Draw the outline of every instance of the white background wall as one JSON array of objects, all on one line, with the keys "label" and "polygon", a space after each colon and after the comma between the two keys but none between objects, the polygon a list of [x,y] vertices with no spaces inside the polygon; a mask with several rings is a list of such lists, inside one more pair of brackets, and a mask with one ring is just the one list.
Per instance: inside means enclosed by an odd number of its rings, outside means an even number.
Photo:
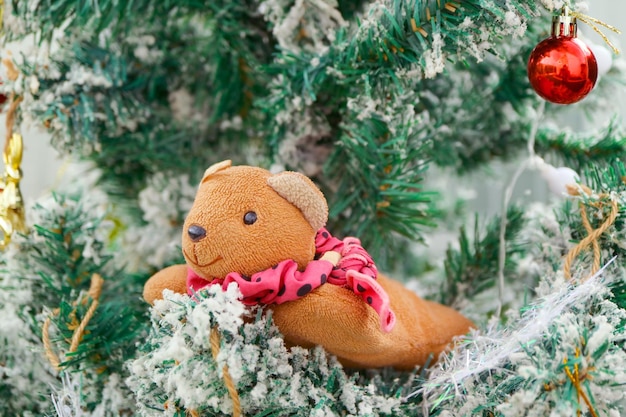
[{"label": "white background wall", "polygon": [[[62,174],[63,163],[49,144],[49,138],[35,128],[23,131],[25,146],[23,166],[24,178],[22,184],[22,191],[26,200],[31,200],[47,190],[53,188]],[[476,193],[476,197],[472,208],[489,212],[498,211],[501,205],[502,197],[503,178],[509,177],[514,169],[513,165],[503,167],[497,168],[505,172],[501,175],[494,175],[493,179],[485,181],[483,177],[479,182],[474,178],[466,178],[458,187],[472,187]],[[595,17],[626,31],[626,0],[595,0],[590,3],[589,14]],[[523,199],[534,200],[546,198],[546,190],[544,182],[533,173],[529,173],[524,176],[516,188],[516,196]],[[589,28],[580,23],[579,28],[596,43],[602,43],[601,39]],[[619,48],[626,52],[626,35],[615,35],[611,33],[610,37],[617,42]],[[4,138],[4,119],[0,116],[0,138]],[[617,105],[621,111],[622,115],[626,115],[626,107]]]}]

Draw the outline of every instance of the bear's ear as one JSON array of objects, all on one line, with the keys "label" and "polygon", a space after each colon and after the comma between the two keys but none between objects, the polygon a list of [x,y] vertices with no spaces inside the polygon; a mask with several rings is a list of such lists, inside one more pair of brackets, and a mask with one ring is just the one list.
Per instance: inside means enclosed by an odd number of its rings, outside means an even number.
[{"label": "bear's ear", "polygon": [[312,181],[304,175],[296,172],[284,172],[270,176],[267,181],[268,185],[272,188],[282,197],[299,209],[315,231],[325,226],[328,218],[328,208],[326,200],[322,193]]},{"label": "bear's ear", "polygon": [[217,172],[225,169],[231,167],[232,163],[231,160],[226,160],[219,162],[212,165],[208,168],[205,171],[202,178],[201,183],[204,183],[208,178],[210,176],[216,173]]}]

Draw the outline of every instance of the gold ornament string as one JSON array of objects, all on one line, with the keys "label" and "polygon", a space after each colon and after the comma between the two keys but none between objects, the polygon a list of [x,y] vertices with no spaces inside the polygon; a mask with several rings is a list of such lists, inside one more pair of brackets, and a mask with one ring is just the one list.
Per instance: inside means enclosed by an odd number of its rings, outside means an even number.
[{"label": "gold ornament string", "polygon": [[[619,209],[617,202],[611,200],[610,204],[611,210],[609,215],[598,229],[593,229],[588,218],[587,211],[584,203],[580,202],[580,209],[582,222],[588,235],[583,239],[573,248],[567,254],[564,264],[564,275],[568,280],[572,280],[571,265],[581,252],[591,245],[593,254],[593,262],[590,276],[592,276],[600,270],[601,258],[600,246],[598,240],[615,221],[617,217]],[[580,189],[588,196],[592,194],[591,190],[585,186],[566,185],[568,193],[573,196],[580,196]],[[605,203],[599,202],[593,205],[602,209]]]},{"label": "gold ornament string", "polygon": [[598,26],[604,27],[612,31],[617,34],[621,34],[621,31],[615,27],[604,22],[600,20],[584,14],[575,11],[571,11],[565,7],[563,9],[563,13],[567,14],[569,11],[569,15],[585,23],[593,29],[605,42],[613,51],[617,56],[621,52],[613,44],[608,38],[601,30]]},{"label": "gold ornament string", "polygon": [[[92,302],[84,317],[75,329],[74,329],[68,353],[72,353],[76,351],[85,333],[87,325],[94,315],[99,303],[99,299],[104,281],[99,274],[94,273],[91,278],[90,287],[88,291],[88,295]],[[46,357],[55,369],[60,370],[60,359],[53,349],[49,334],[49,329],[53,315],[60,314],[58,308],[53,311],[52,315],[48,316],[44,322],[42,329],[42,339],[44,346]],[[86,296],[82,301],[83,305],[87,302]],[[77,302],[73,303],[76,307]],[[73,314],[75,316],[75,308]]]}]

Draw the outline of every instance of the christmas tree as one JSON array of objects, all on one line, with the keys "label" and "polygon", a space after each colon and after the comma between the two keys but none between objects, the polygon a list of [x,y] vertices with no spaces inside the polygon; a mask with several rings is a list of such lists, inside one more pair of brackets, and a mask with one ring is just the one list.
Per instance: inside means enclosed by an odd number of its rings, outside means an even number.
[{"label": "christmas tree", "polygon": [[[626,140],[619,120],[573,134],[562,121],[570,116],[588,118],[612,110],[606,98],[624,93],[624,64],[616,59],[584,100],[569,107],[545,102],[529,85],[527,63],[532,49],[550,34],[552,16],[567,5],[579,19],[598,25],[584,15],[584,5],[559,0],[457,1],[388,0],[367,2],[337,0],[157,1],[13,1],[3,3],[3,43],[31,39],[32,51],[2,56],[8,130],[0,218],[6,248],[0,256],[0,415],[117,416],[330,416],[334,415],[437,416],[616,416],[626,413],[623,385],[626,381],[626,283],[622,259],[626,194]],[[141,297],[144,281],[164,266],[184,262],[180,248],[181,227],[205,168],[222,160],[279,170],[298,170],[313,179],[330,201],[329,229],[338,236],[358,236],[378,265],[424,297],[456,307],[478,326],[428,367],[403,372],[391,369],[351,370],[320,348],[289,348],[263,308],[244,307],[234,286],[223,292],[217,285],[193,298],[170,293],[152,308]],[[27,222],[22,228],[18,193],[21,128],[29,124],[47,130],[58,153],[73,157],[67,182],[25,209]],[[447,195],[446,189],[460,177],[517,157],[523,160],[502,198],[504,210],[493,218],[471,217],[464,200]],[[559,197],[552,204],[512,205],[510,195],[522,170],[539,170]],[[435,244],[453,233],[456,239],[446,247]]]}]

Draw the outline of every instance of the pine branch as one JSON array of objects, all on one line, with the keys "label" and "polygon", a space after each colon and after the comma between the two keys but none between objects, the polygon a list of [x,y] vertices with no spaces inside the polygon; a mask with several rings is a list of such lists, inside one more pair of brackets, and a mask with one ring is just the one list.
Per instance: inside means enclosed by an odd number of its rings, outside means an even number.
[{"label": "pine branch", "polygon": [[[254,69],[269,61],[273,46],[262,19],[257,11],[258,5],[255,1],[231,2],[157,2],[145,0],[131,2],[81,3],[78,8],[76,2],[61,0],[52,5],[40,1],[35,8],[19,6],[13,12],[30,22],[35,21],[39,24],[32,32],[50,39],[53,29],[65,25],[68,47],[73,49],[73,56],[63,57],[58,66],[74,61],[89,68],[99,67],[106,76],[132,90],[141,92],[141,96],[135,95],[136,104],[163,103],[167,93],[183,85],[196,93],[197,104],[211,99],[212,121],[240,114],[244,119],[250,108],[252,97],[261,93],[262,74]],[[145,20],[140,28],[127,19],[123,18],[126,14],[142,16]],[[113,50],[107,50],[110,44],[119,46]],[[63,104],[67,105],[76,101],[65,99]],[[63,76],[68,68],[58,68]],[[211,92],[206,94],[207,83]],[[154,45],[154,39],[159,39],[159,43]],[[102,37],[107,41],[103,47]],[[142,56],[152,52],[149,57]],[[76,25],[67,25],[68,21]],[[112,111],[104,105],[105,110]],[[89,135],[88,130],[82,133]]]},{"label": "pine branch", "polygon": [[[191,173],[200,172],[217,159],[216,152],[236,154],[249,139],[241,130],[256,125],[264,116],[252,108],[253,98],[265,94],[264,74],[256,69],[270,59],[273,46],[261,17],[252,3],[212,2],[206,5],[196,2],[185,4],[141,1],[128,3],[108,2],[99,9],[92,9],[96,3],[87,3],[78,9],[76,2],[61,1],[47,7],[42,3],[31,9],[20,6],[15,10],[23,19],[40,23],[36,30],[50,37],[52,29],[69,21],[81,24],[81,32],[70,25],[58,51],[45,66],[28,59],[18,67],[27,79],[38,78],[39,90],[23,89],[28,94],[33,93],[31,108],[24,109],[43,122],[53,135],[53,143],[58,150],[93,159],[102,170],[104,182],[125,191],[124,197],[135,197],[148,177],[163,169]],[[131,20],[117,18],[127,13],[148,17],[139,27]],[[213,146],[206,147],[207,139]]]},{"label": "pine branch", "polygon": [[[522,21],[533,19],[539,6],[535,1],[522,1],[508,2],[507,6],[479,1],[471,0],[460,3],[432,3],[419,0],[391,0],[371,5],[359,27],[353,35],[339,34],[333,46],[326,53],[304,60],[287,53],[277,60],[278,64],[290,65],[293,75],[290,80],[295,87],[291,90],[302,92],[305,96],[315,99],[317,82],[314,78],[318,75],[323,76],[325,67],[331,67],[343,74],[348,80],[357,79],[362,73],[384,74],[402,67],[411,67],[416,63],[432,77],[443,69],[435,69],[432,62],[428,62],[429,58],[437,60],[457,53],[459,47],[471,45],[486,30],[491,41],[507,32],[512,33],[516,28],[508,28],[503,31],[503,23],[507,12],[513,9]],[[480,23],[484,28],[480,30],[472,24],[463,24],[463,22]],[[315,61],[317,65],[307,65]]]},{"label": "pine branch", "polygon": [[[173,21],[205,12],[211,9],[216,12],[228,7],[234,7],[239,11],[254,10],[257,2],[245,1],[240,3],[226,2],[205,2],[194,0],[155,2],[151,0],[138,0],[130,2],[77,2],[69,0],[43,0],[33,5],[29,5],[18,0],[12,0],[12,10],[14,14],[24,19],[24,22],[29,24],[27,31],[37,33],[44,39],[48,40],[52,38],[54,29],[64,28],[67,33],[80,28],[86,31],[98,34],[107,29],[111,30],[116,33],[127,33],[133,27],[128,24],[128,16],[142,16],[145,23],[161,22],[166,17]],[[7,34],[14,39],[24,35],[24,33],[17,32]]]},{"label": "pine branch", "polygon": [[[460,299],[471,299],[487,289],[496,285],[497,280],[500,226],[499,216],[493,218],[482,233],[476,215],[474,227],[474,237],[471,241],[464,227],[460,228],[459,249],[448,248],[444,264],[446,276],[446,281],[441,292],[441,302],[448,305],[453,305]],[[506,250],[505,273],[510,277],[516,274],[517,268],[517,258],[525,253],[525,247],[519,240],[520,233],[525,223],[524,212],[521,207],[511,206],[507,212],[507,225],[505,233]]]},{"label": "pine branch", "polygon": [[474,170],[495,160],[510,160],[518,157],[518,152],[526,146],[530,127],[534,123],[535,113],[529,109],[536,108],[539,98],[530,88],[526,71],[526,60],[533,47],[544,35],[541,31],[546,22],[542,19],[538,19],[526,30],[524,42],[511,41],[506,51],[500,51],[501,57],[486,57],[484,61],[476,63],[465,61],[452,66],[447,76],[424,81],[422,87],[423,91],[419,105],[420,111],[429,115],[436,140],[429,152],[432,161],[439,166],[453,168],[460,174]]},{"label": "pine branch", "polygon": [[392,135],[389,125],[380,118],[374,117],[346,128],[346,134],[341,139],[328,162],[331,177],[340,179],[338,187],[332,195],[330,216],[333,221],[330,228],[337,228],[345,235],[349,234],[359,237],[383,269],[390,267],[392,262],[402,259],[402,248],[407,245],[397,237],[401,236],[414,241],[419,241],[425,228],[434,226],[433,218],[438,214],[432,202],[435,193],[423,190],[421,186],[425,165],[421,159],[423,142],[420,131],[413,129],[413,122],[409,120]]},{"label": "pine branch", "polygon": [[[144,331],[145,307],[139,296],[142,285],[134,276],[126,275],[108,265],[111,257],[106,251],[102,236],[102,218],[87,212],[79,201],[79,196],[55,195],[54,207],[39,207],[34,210],[41,214],[40,223],[35,226],[30,240],[23,242],[21,249],[29,263],[27,267],[37,272],[41,280],[32,283],[32,303],[25,320],[31,323],[33,332],[42,338],[42,321],[49,332],[52,345],[46,348],[59,358],[61,368],[65,371],[81,371],[89,378],[105,380],[112,374],[122,375],[126,373],[124,362],[134,354],[136,341]],[[102,275],[105,281],[98,305],[84,330],[75,351],[69,352],[72,339],[94,301],[86,292],[90,285],[90,278],[95,273]],[[42,313],[50,322],[40,318]]]},{"label": "pine branch", "polygon": [[[614,303],[622,310],[626,312],[626,281],[620,278],[610,285],[611,294],[610,301]],[[618,334],[622,334],[626,333],[626,318],[623,318],[617,327],[616,331]]]},{"label": "pine branch", "polygon": [[[443,69],[445,59],[451,59],[462,46],[472,44],[486,29],[490,35],[488,43],[502,36],[502,22],[508,9],[495,4],[476,1],[467,1],[460,4],[447,3],[436,6],[417,0],[391,0],[387,2],[373,4],[367,13],[366,18],[352,35],[345,30],[338,31],[335,41],[324,53],[302,52],[296,55],[291,51],[284,51],[267,70],[272,75],[281,75],[284,89],[270,104],[275,105],[286,104],[285,96],[302,97],[306,102],[316,101],[327,91],[356,84],[362,86],[364,77],[375,88],[382,85],[396,85],[400,91],[406,76],[420,78],[419,72],[409,75],[407,71],[414,70],[416,66],[426,70],[427,76],[432,77]],[[537,5],[532,1],[509,4],[519,13],[520,25],[534,16],[529,10],[537,10]],[[474,25],[482,24],[484,28],[478,31]],[[483,58],[483,53],[470,48]],[[496,52],[490,45],[489,51]],[[468,26],[461,22],[471,22]]]},{"label": "pine branch", "polygon": [[584,178],[584,182],[596,193],[603,193],[614,192],[620,195],[626,192],[626,163],[618,157],[609,162],[611,163],[604,166],[594,166],[586,167],[582,172]]},{"label": "pine branch", "polygon": [[[315,159],[305,153],[301,161],[281,157],[281,148],[305,142],[329,143],[330,155],[318,180],[324,185],[331,203],[334,222],[344,233],[359,236],[385,265],[402,259],[404,242],[394,238],[395,233],[419,242],[425,225],[431,225],[437,211],[426,208],[425,194],[411,195],[409,186],[400,193],[405,199],[416,199],[424,209],[410,213],[411,207],[396,204],[381,218],[379,206],[386,203],[379,190],[381,178],[402,182],[398,172],[384,173],[383,168],[405,163],[401,159],[416,160],[419,167],[408,183],[417,184],[430,161],[442,166],[452,165],[461,173],[498,157],[511,157],[526,144],[528,117],[521,114],[538,99],[528,88],[525,63],[530,44],[501,52],[507,61],[488,60],[488,65],[460,63],[448,78],[421,81],[419,71],[413,71],[419,63],[401,59],[412,55],[393,43],[396,60],[380,54],[364,59],[363,45],[384,50],[378,42],[396,37],[419,38],[421,34],[401,35],[390,16],[396,16],[410,26],[411,13],[402,9],[419,3],[392,2],[396,8],[392,12],[390,3],[376,4],[373,8],[391,8],[362,24],[353,36],[341,29],[337,32],[335,42],[321,54],[310,51],[283,51],[268,69],[276,84],[267,98],[258,103],[270,115],[269,142],[273,154],[290,168],[297,169]],[[410,151],[391,157],[376,157],[377,147],[395,140]],[[409,119],[414,119],[412,140],[402,138],[402,124]],[[323,137],[313,139],[300,124],[325,133]],[[430,39],[412,52],[422,57],[430,45]],[[454,15],[468,13],[472,6],[463,3]],[[540,35],[534,28],[527,33],[532,40]],[[383,120],[389,127],[380,128]],[[463,84],[470,74],[471,81]]]},{"label": "pine branch", "polygon": [[609,125],[598,134],[577,134],[569,132],[561,132],[548,128],[539,129],[536,138],[536,149],[542,154],[554,154],[569,167],[579,172],[593,163],[597,166],[610,166],[614,161],[626,159],[626,137],[621,126],[617,124],[616,120],[612,120]]}]

